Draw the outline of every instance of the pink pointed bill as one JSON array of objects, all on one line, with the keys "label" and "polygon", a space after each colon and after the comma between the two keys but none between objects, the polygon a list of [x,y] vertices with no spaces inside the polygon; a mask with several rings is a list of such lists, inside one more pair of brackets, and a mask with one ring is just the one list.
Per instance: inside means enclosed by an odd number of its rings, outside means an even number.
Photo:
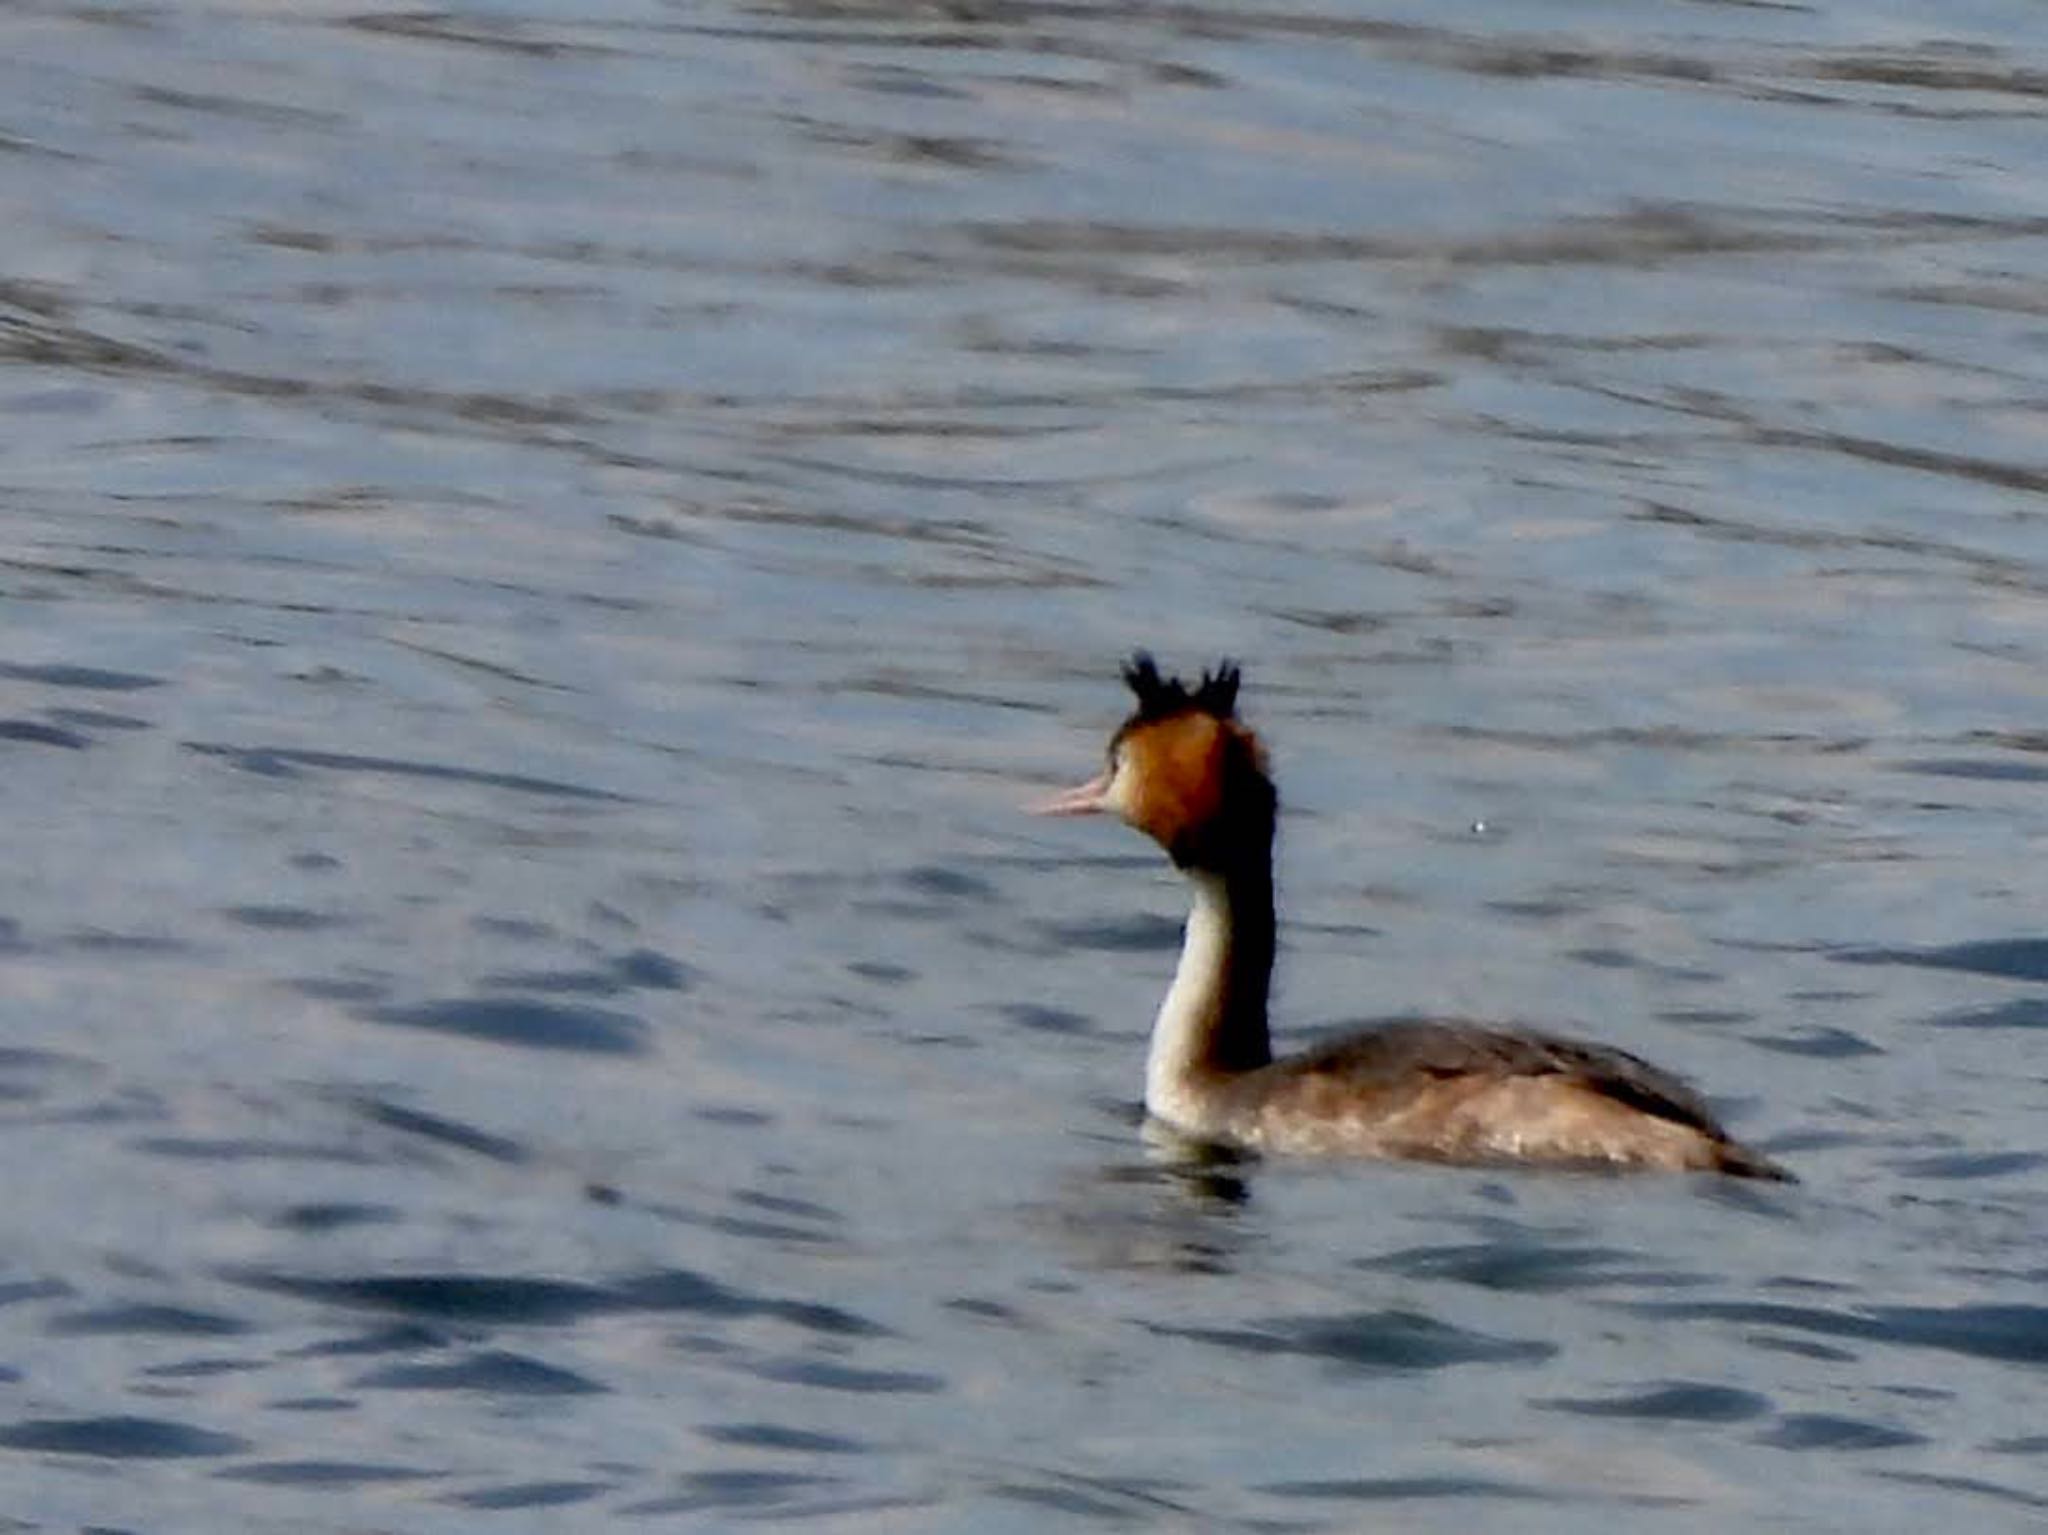
[{"label": "pink pointed bill", "polygon": [[1032,814],[1065,816],[1098,813],[1106,809],[1106,797],[1110,787],[1112,775],[1106,771],[1094,779],[1026,807]]}]

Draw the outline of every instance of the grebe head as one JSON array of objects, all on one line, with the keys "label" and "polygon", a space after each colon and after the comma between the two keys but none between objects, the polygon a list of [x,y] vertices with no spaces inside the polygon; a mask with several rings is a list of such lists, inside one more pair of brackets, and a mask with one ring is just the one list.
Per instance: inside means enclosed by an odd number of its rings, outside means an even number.
[{"label": "grebe head", "polygon": [[1158,842],[1182,868],[1225,873],[1269,858],[1277,799],[1257,737],[1234,716],[1241,672],[1226,660],[1191,689],[1176,678],[1162,678],[1151,655],[1139,650],[1123,668],[1123,676],[1137,698],[1137,707],[1112,736],[1103,774],[1036,807],[1044,814],[1114,813]]}]

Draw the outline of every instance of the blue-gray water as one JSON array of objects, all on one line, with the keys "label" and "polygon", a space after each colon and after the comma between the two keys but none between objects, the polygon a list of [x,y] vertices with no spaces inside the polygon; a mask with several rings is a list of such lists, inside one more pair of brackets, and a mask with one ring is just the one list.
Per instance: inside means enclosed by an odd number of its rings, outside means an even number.
[{"label": "blue-gray water", "polygon": [[[0,1524],[13,1531],[485,1531],[785,1522],[823,1531],[2024,1529],[2048,1519],[2048,433],[2048,15],[2021,0],[1803,5],[530,0],[429,8],[28,0],[0,12],[0,1148]],[[1133,643],[1184,669],[1238,654],[1285,793],[1283,1028],[1432,1008],[1583,1030],[1686,1072],[1805,1181],[1787,1190],[1376,1167],[1164,1170],[1134,1127],[1144,1033],[1173,957],[1180,891],[1128,832],[1020,817],[1018,804],[1094,769]]]}]

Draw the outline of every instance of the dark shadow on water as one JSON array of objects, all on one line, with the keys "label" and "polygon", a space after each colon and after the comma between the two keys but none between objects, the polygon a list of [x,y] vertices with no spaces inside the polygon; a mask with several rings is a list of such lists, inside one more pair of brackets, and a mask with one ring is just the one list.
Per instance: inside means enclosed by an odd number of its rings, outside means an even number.
[{"label": "dark shadow on water", "polygon": [[1279,1497],[1339,1501],[1384,1502],[1464,1498],[1539,1500],[1554,1496],[1544,1490],[1480,1477],[1445,1475],[1293,1481],[1260,1485],[1259,1491]]},{"label": "dark shadow on water", "polygon": [[1650,1265],[1642,1255],[1617,1248],[1551,1245],[1516,1236],[1494,1242],[1416,1247],[1357,1261],[1358,1268],[1386,1271],[1421,1280],[1448,1280],[1487,1289],[1520,1293],[1552,1293],[1617,1286],[1677,1288],[1704,1282],[1696,1276]]},{"label": "dark shadow on water", "polygon": [[294,906],[276,905],[245,905],[223,908],[222,915],[232,921],[261,931],[278,932],[315,931],[342,925],[346,919],[337,915]]},{"label": "dark shadow on water", "polygon": [[652,1312],[711,1312],[731,1315],[768,1316],[819,1334],[841,1337],[889,1337],[889,1329],[835,1305],[747,1295],[691,1271],[668,1268],[619,1281],[615,1289],[622,1309]]},{"label": "dark shadow on water", "polygon": [[119,933],[96,929],[85,929],[67,935],[64,942],[71,947],[88,952],[115,953],[133,956],[181,954],[190,952],[192,946],[182,940],[158,935]]},{"label": "dark shadow on water", "polygon": [[112,1459],[157,1459],[211,1457],[237,1453],[249,1447],[247,1441],[235,1436],[162,1419],[122,1415],[90,1418],[27,1419],[0,1427],[0,1448]]},{"label": "dark shadow on water", "polygon": [[271,1486],[340,1490],[435,1478],[448,1473],[402,1466],[370,1464],[336,1460],[295,1460],[268,1462],[225,1468],[213,1474],[221,1480]]},{"label": "dark shadow on water", "polygon": [[1763,1333],[1752,1333],[1744,1339],[1747,1344],[1761,1352],[1781,1354],[1803,1359],[1844,1364],[1856,1364],[1861,1357],[1855,1352],[1808,1340]]},{"label": "dark shadow on water", "polygon": [[738,1190],[733,1195],[733,1202],[781,1215],[825,1222],[835,1222],[841,1219],[839,1213],[816,1202],[791,1196],[753,1190]]},{"label": "dark shadow on water", "polygon": [[606,1291],[593,1286],[571,1282],[506,1276],[430,1274],[328,1279],[246,1270],[227,1273],[226,1278],[250,1287],[329,1305],[395,1312],[426,1321],[462,1325],[560,1325],[617,1308]]},{"label": "dark shadow on water", "polygon": [[132,731],[150,729],[153,722],[145,718],[103,710],[71,707],[58,707],[43,710],[44,717],[58,724],[83,730]]},{"label": "dark shadow on water", "polygon": [[1041,931],[1054,943],[1064,948],[1116,952],[1170,952],[1179,949],[1183,938],[1183,922],[1147,914],[1123,918],[1106,918],[1091,922],[1038,924]]},{"label": "dark shadow on water", "polygon": [[1009,1022],[1021,1028],[1040,1033],[1068,1036],[1082,1036],[1092,1032],[1092,1023],[1084,1015],[1065,1009],[1028,1002],[992,1004],[997,1012]]},{"label": "dark shadow on water", "polygon": [[363,1167],[379,1165],[380,1159],[361,1147],[229,1138],[212,1139],[172,1136],[147,1136],[128,1143],[133,1150],[151,1156],[187,1161],[238,1162],[294,1162]]},{"label": "dark shadow on water", "polygon": [[651,948],[639,948],[618,956],[609,962],[608,971],[629,987],[646,990],[675,991],[687,990],[694,984],[696,973],[691,966]]},{"label": "dark shadow on water", "polygon": [[1871,1044],[1860,1036],[1838,1027],[1821,1026],[1790,1034],[1744,1036],[1746,1042],[1763,1049],[1795,1056],[1835,1060],[1882,1054],[1881,1048]]},{"label": "dark shadow on water", "polygon": [[278,982],[278,986],[314,1000],[344,1003],[365,1003],[377,1001],[388,995],[390,988],[386,982],[369,979],[333,977],[297,977]]},{"label": "dark shadow on water", "polygon": [[287,1207],[272,1218],[270,1223],[278,1229],[301,1234],[318,1235],[368,1224],[392,1224],[402,1219],[402,1212],[395,1206],[336,1201],[301,1204]]},{"label": "dark shadow on water", "polygon": [[2034,1171],[2048,1165],[2048,1155],[2032,1152],[1977,1153],[1958,1152],[1923,1157],[1893,1164],[1896,1171],[1906,1176],[1951,1180],[1967,1180],[2003,1176],[2014,1173]]},{"label": "dark shadow on water", "polygon": [[301,769],[394,776],[472,784],[536,795],[624,804],[638,803],[629,796],[563,781],[428,762],[318,750],[265,746],[247,747],[186,740],[184,747],[195,754],[222,759],[244,771],[266,777],[291,777]]},{"label": "dark shadow on water", "polygon": [[1758,1442],[1775,1448],[1797,1450],[1859,1451],[1896,1448],[1927,1442],[1925,1436],[1864,1420],[1825,1414],[1788,1414],[1772,1429],[1758,1437]]},{"label": "dark shadow on water", "polygon": [[1960,1010],[1939,1015],[1927,1021],[1933,1026],[1943,1028],[1974,1029],[2033,1029],[2048,1028],[2048,999],[2023,998],[1985,1008]]},{"label": "dark shadow on water", "polygon": [[228,1337],[247,1333],[249,1324],[220,1314],[162,1305],[127,1305],[64,1314],[51,1319],[47,1328],[52,1335],[97,1336]]},{"label": "dark shadow on water", "polygon": [[42,664],[0,663],[0,679],[31,682],[47,686],[92,691],[129,692],[162,686],[164,679],[91,667],[61,664]]},{"label": "dark shadow on water", "polygon": [[525,1397],[603,1394],[608,1388],[583,1376],[525,1356],[491,1349],[446,1362],[396,1364],[379,1368],[350,1383],[353,1389],[375,1389],[476,1392],[496,1397]]},{"label": "dark shadow on water", "polygon": [[647,1051],[650,1031],[644,1022],[630,1014],[514,996],[441,999],[412,1005],[361,1010],[356,1016],[370,1022],[427,1030],[522,1048],[616,1055],[638,1055]]},{"label": "dark shadow on water", "polygon": [[258,1359],[200,1358],[149,1366],[139,1372],[141,1376],[154,1381],[191,1381],[229,1375],[256,1373],[266,1368],[264,1362]]},{"label": "dark shadow on water", "polygon": [[918,971],[894,962],[874,960],[848,962],[845,967],[848,972],[862,979],[881,985],[899,985],[917,979]]},{"label": "dark shadow on water", "polygon": [[470,924],[474,930],[495,937],[523,943],[544,941],[557,936],[557,929],[549,923],[521,917],[510,917],[483,913],[471,917]]},{"label": "dark shadow on water", "polygon": [[1138,1520],[1154,1521],[1163,1515],[1175,1518],[1175,1529],[1194,1511],[1187,1503],[1162,1496],[1156,1481],[1133,1486],[1109,1477],[1078,1475],[1048,1467],[1031,1467],[1027,1473],[1033,1480],[1005,1479],[987,1487],[990,1496],[1060,1517],[1041,1521],[1067,1529],[1084,1520],[1096,1523],[1129,1524]]},{"label": "dark shadow on water", "polygon": [[1751,1420],[1771,1412],[1773,1403],[1761,1394],[1731,1387],[1697,1382],[1669,1382],[1629,1395],[1606,1398],[1537,1398],[1530,1404],[1541,1409],[1578,1415],[1662,1422],[1728,1423]]},{"label": "dark shadow on water", "polygon": [[544,1481],[511,1484],[479,1489],[449,1496],[441,1501],[452,1505],[483,1510],[504,1510],[560,1507],[580,1503],[614,1490],[616,1484],[600,1481]]},{"label": "dark shadow on water", "polygon": [[1895,964],[1974,973],[2009,979],[2048,982],[2048,938],[2019,937],[1976,941],[1925,949],[1870,948],[1837,952],[1828,956],[1838,962],[1867,965]]},{"label": "dark shadow on water", "polygon": [[900,878],[911,889],[922,894],[983,903],[997,899],[996,887],[980,877],[940,866],[927,866],[908,870]]},{"label": "dark shadow on water", "polygon": [[753,1367],[752,1373],[764,1380],[821,1389],[861,1394],[931,1394],[946,1390],[945,1378],[925,1372],[862,1368],[827,1359],[803,1358],[768,1361]]},{"label": "dark shadow on water", "polygon": [[1660,1320],[1723,1322],[1918,1348],[1929,1348],[1976,1358],[2028,1364],[2048,1364],[2048,1306],[2016,1304],[1959,1305],[1955,1307],[1879,1306],[1851,1312],[1764,1302],[1699,1302],[1627,1302],[1630,1311]]},{"label": "dark shadow on water", "polygon": [[1871,1474],[1900,1484],[1976,1495],[1999,1502],[2034,1509],[2048,1508],[2048,1498],[1973,1477],[1903,1470],[1877,1469]]},{"label": "dark shadow on water", "polygon": [[1297,1355],[1351,1368],[1392,1372],[1436,1370],[1466,1364],[1514,1365],[1536,1363],[1556,1355],[1558,1346],[1541,1340],[1504,1338],[1460,1328],[1411,1311],[1393,1309],[1352,1315],[1277,1318],[1255,1328],[1183,1328],[1149,1324],[1147,1329],[1160,1336],[1183,1338],[1237,1352]]},{"label": "dark shadow on water", "polygon": [[445,1329],[420,1323],[405,1322],[307,1345],[292,1351],[288,1357],[324,1358],[366,1357],[387,1354],[410,1354],[447,1346],[449,1338]]},{"label": "dark shadow on water", "polygon": [[835,1435],[787,1427],[775,1424],[754,1422],[704,1426],[697,1432],[716,1442],[745,1448],[807,1454],[858,1454],[867,1452],[869,1446],[859,1441]]},{"label": "dark shadow on water", "polygon": [[2031,1456],[2048,1455],[2048,1434],[2033,1433],[1994,1440],[1983,1445],[1984,1450],[1992,1453]]},{"label": "dark shadow on water", "polygon": [[823,1245],[839,1243],[840,1239],[834,1233],[817,1231],[785,1223],[724,1216],[698,1218],[694,1223],[739,1239],[818,1248]]},{"label": "dark shadow on water", "polygon": [[600,970],[538,970],[493,972],[478,976],[478,985],[493,991],[548,995],[613,996],[624,992],[629,988],[616,975]]},{"label": "dark shadow on water", "polygon": [[602,57],[615,51],[593,43],[546,36],[544,31],[521,20],[462,16],[459,12],[368,12],[341,15],[335,25],[375,35],[437,43],[455,48],[533,59]]},{"label": "dark shadow on water", "polygon": [[504,972],[481,976],[479,984],[491,990],[559,995],[611,996],[634,990],[685,991],[695,982],[691,968],[652,949],[639,949],[615,958],[598,969]]},{"label": "dark shadow on water", "polygon": [[684,1269],[656,1270],[604,1284],[509,1275],[442,1273],[332,1278],[303,1276],[258,1269],[229,1270],[224,1277],[248,1287],[330,1305],[398,1313],[427,1324],[564,1326],[593,1316],[618,1313],[701,1314],[731,1318],[766,1317],[817,1335],[844,1338],[882,1338],[888,1330],[837,1305],[753,1295]]},{"label": "dark shadow on water", "polygon": [[13,742],[23,744],[48,746],[72,750],[82,750],[91,745],[89,738],[76,732],[40,722],[20,719],[0,719],[0,742]]},{"label": "dark shadow on water", "polygon": [[2034,782],[2048,781],[2048,768],[2037,764],[1981,759],[1926,759],[1899,764],[1901,771],[1930,776],[1991,781]]},{"label": "dark shadow on water", "polygon": [[506,1165],[521,1165],[529,1160],[528,1150],[516,1142],[445,1117],[406,1107],[369,1096],[348,1098],[349,1106],[372,1123],[435,1143],[475,1154]]},{"label": "dark shadow on water", "polygon": [[798,1495],[821,1487],[839,1485],[839,1479],[803,1473],[745,1469],[721,1469],[693,1473],[679,1479],[679,1492],[621,1507],[616,1512],[632,1516],[653,1516],[731,1510],[737,1515],[742,1511],[765,1511],[794,1500]]}]

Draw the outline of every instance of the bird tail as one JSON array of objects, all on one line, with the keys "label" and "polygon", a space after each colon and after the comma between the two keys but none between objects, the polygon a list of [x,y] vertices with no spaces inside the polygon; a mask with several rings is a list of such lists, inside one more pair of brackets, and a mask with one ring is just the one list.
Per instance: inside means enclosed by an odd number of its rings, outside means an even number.
[{"label": "bird tail", "polygon": [[1719,1141],[1714,1144],[1714,1170],[1727,1175],[1796,1184],[1798,1180],[1791,1171],[1763,1154],[1732,1141]]}]

